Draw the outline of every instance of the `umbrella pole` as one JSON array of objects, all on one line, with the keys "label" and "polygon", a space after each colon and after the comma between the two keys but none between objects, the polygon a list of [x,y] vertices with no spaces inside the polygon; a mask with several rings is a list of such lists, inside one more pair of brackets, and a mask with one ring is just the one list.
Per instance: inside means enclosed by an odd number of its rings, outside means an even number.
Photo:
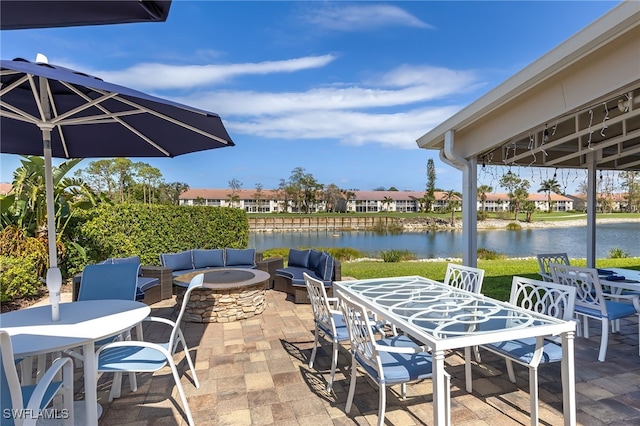
[{"label": "umbrella pole", "polygon": [[52,166],[51,132],[52,128],[50,122],[51,114],[48,93],[47,78],[39,77],[40,89],[40,100],[44,122],[40,125],[43,137],[43,151],[45,163],[45,183],[46,199],[47,221],[47,229],[49,253],[49,267],[46,278],[46,284],[49,291],[50,302],[52,309],[52,321],[59,321],[59,310],[60,292],[62,281],[61,273],[57,266],[57,256],[56,237],[55,220],[54,197]]}]

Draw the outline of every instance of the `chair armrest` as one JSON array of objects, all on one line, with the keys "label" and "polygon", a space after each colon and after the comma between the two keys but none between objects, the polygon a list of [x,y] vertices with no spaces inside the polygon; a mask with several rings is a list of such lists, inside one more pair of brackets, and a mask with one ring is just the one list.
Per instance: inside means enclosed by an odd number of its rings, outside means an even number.
[{"label": "chair armrest", "polygon": [[149,316],[145,318],[144,317],[143,322],[156,322],[165,324],[170,326],[173,327],[176,325],[175,322],[165,318]]},{"label": "chair armrest", "polygon": [[374,346],[377,350],[381,352],[396,353],[413,354],[415,353],[426,352],[426,347],[422,346],[417,346],[413,347],[407,346],[408,347],[400,346],[390,346],[380,345],[375,342]]},{"label": "chair armrest", "polygon": [[38,413],[39,412],[43,402],[48,402],[43,400],[50,384],[55,380],[57,374],[62,370],[63,382],[68,386],[72,387],[73,381],[73,362],[72,358],[66,357],[62,357],[55,360],[39,381],[30,397],[29,401],[23,401],[23,403],[28,403],[26,409],[34,413]]},{"label": "chair armrest", "polygon": [[336,297],[327,297],[326,299],[330,306],[333,305],[334,309],[337,311],[339,311],[339,299]]}]

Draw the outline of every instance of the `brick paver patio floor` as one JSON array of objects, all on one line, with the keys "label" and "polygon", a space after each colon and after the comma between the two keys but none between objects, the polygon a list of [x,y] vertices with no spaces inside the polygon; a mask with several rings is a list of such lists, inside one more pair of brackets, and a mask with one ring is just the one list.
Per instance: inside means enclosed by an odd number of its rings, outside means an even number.
[{"label": "brick paver patio floor", "polygon": [[[267,294],[268,307],[264,313],[251,319],[222,324],[183,323],[182,327],[191,349],[201,387],[196,389],[181,351],[175,357],[196,425],[360,425],[377,424],[378,389],[359,374],[353,408],[350,414],[344,412],[349,382],[350,354],[342,348],[332,394],[325,391],[330,365],[331,344],[324,340],[313,370],[306,365],[313,345],[313,320],[310,305],[295,305],[282,293],[269,290]],[[599,325],[592,321],[591,339],[576,338],[576,391],[578,424],[587,425],[640,425],[640,358],[638,354],[638,319],[621,323],[621,334],[611,335],[606,363],[598,363]],[[451,397],[452,421],[454,425],[529,425],[528,370],[516,364],[517,384],[508,381],[504,360],[483,350],[482,364],[473,368],[474,390],[470,395],[464,389],[464,363],[460,353],[452,352],[446,357],[447,370],[452,376]],[[103,408],[100,425],[187,425],[169,367],[154,374],[138,374],[138,392],[131,393],[127,377],[123,379],[122,397],[109,404],[108,395],[112,375],[104,375],[99,381],[98,396]],[[392,387],[387,394],[386,425],[429,425],[433,423],[431,380],[408,385],[406,401],[399,398],[399,387]],[[560,380],[560,363],[540,366],[540,425],[562,425],[562,390]],[[174,299],[152,305],[152,315],[175,318]],[[150,340],[159,336],[167,338],[169,330],[161,331],[154,326],[145,330],[145,337]],[[77,368],[76,393],[82,399],[81,369]]]}]

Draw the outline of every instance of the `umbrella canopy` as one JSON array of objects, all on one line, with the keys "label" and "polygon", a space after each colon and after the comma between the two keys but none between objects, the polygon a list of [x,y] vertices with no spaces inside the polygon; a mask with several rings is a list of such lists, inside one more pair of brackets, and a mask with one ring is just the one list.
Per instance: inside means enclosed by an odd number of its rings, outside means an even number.
[{"label": "umbrella canopy", "polygon": [[142,22],[162,22],[166,21],[172,1],[123,0],[111,1],[89,0],[57,1],[45,0],[46,1],[3,0],[0,4],[0,30],[54,27],[60,27]]},{"label": "umbrella canopy", "polygon": [[45,159],[45,172],[50,268],[57,268],[56,238],[55,233],[51,157],[72,158],[99,157],[171,157],[192,152],[234,145],[218,115],[159,98],[125,87],[105,82],[100,79],[65,68],[43,63],[34,63],[21,59],[0,61],[0,152],[27,155],[42,155]]}]

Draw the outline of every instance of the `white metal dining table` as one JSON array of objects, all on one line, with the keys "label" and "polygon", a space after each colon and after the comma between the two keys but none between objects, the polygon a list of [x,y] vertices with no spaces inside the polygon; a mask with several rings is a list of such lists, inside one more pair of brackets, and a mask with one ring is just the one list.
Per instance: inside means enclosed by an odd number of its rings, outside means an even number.
[{"label": "white metal dining table", "polygon": [[449,422],[446,393],[445,366],[445,351],[519,338],[561,335],[563,355],[562,362],[563,409],[565,425],[576,425],[574,348],[575,326],[574,321],[564,321],[528,310],[478,294],[462,290],[419,276],[409,276],[334,282],[334,288],[340,296],[351,298],[398,327],[431,349],[433,364],[434,425],[442,426]]},{"label": "white metal dining table", "polygon": [[[19,358],[61,351],[67,349],[82,346],[84,355],[95,353],[94,342],[120,333],[133,327],[149,315],[151,311],[148,305],[138,302],[126,300],[97,300],[93,301],[80,301],[60,304],[60,321],[52,322],[51,305],[28,308],[6,313],[0,315],[0,327],[10,334],[15,358]],[[97,370],[94,356],[85,356],[83,360],[84,370],[84,390],[86,422],[79,422],[88,426],[97,425],[99,417],[97,399]]]}]

